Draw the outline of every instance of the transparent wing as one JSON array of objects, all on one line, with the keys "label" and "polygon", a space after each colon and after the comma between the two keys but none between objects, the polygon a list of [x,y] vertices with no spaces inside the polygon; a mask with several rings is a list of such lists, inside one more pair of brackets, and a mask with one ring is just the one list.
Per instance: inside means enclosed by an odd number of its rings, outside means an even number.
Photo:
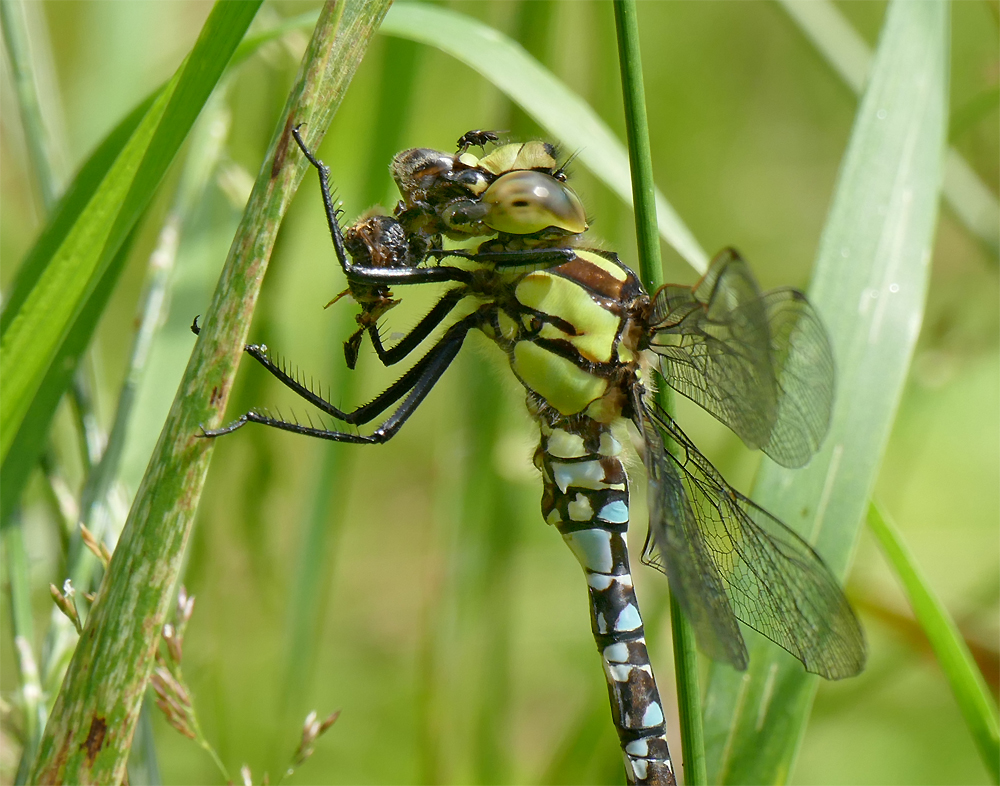
[{"label": "transparent wing", "polygon": [[735,431],[752,448],[762,448],[767,442],[777,414],[777,386],[771,360],[767,314],[758,288],[746,264],[735,252],[727,251],[715,257],[709,271],[696,288],[669,285],[659,290],[654,298],[649,323],[649,346],[659,357],[659,369],[665,380],[674,389],[693,400]]},{"label": "transparent wing", "polygon": [[[810,545],[780,521],[732,488],[669,416],[650,402],[635,402],[646,443],[646,463],[650,479],[650,533],[643,561],[664,572],[693,624],[700,647],[712,657],[725,660],[738,669],[746,668],[747,653],[736,619],[753,628],[798,658],[807,670],[832,680],[859,674],[866,660],[862,630],[836,579]],[[677,448],[677,456],[663,450],[663,439],[671,440]]]},{"label": "transparent wing", "polygon": [[650,526],[641,560],[664,573],[668,578],[671,591],[677,598],[695,632],[699,648],[712,659],[727,662],[740,671],[745,670],[748,663],[748,652],[727,594],[725,581],[712,555],[710,542],[700,535],[697,517],[691,506],[677,465],[667,457],[660,433],[642,406],[636,406],[645,443],[644,457],[647,471]]},{"label": "transparent wing", "polygon": [[745,261],[733,249],[726,249],[714,259],[708,272],[694,289],[669,285],[655,293],[649,319],[648,347],[659,356],[659,370],[669,385],[707,410],[739,435],[752,448],[762,449],[780,464],[791,467],[802,466],[818,448],[828,428],[833,396],[834,365],[832,352],[825,328],[803,294],[790,288],[761,293]]},{"label": "transparent wing", "polygon": [[785,467],[802,467],[819,448],[829,428],[834,396],[835,369],[832,349],[826,329],[804,295],[797,290],[785,288],[766,293],[763,298],[770,336],[771,359],[778,391],[775,419],[767,441],[762,447],[763,451]]}]

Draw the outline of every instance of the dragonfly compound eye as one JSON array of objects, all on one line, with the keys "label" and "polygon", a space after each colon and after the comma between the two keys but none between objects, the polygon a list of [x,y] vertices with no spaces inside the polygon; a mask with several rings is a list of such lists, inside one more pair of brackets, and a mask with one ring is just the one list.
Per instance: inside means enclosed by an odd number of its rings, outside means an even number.
[{"label": "dragonfly compound eye", "polygon": [[515,171],[501,176],[483,193],[482,202],[490,208],[483,221],[486,225],[499,232],[517,235],[530,235],[551,227],[573,234],[583,233],[587,228],[586,216],[581,201],[572,189],[545,173],[534,171]]}]

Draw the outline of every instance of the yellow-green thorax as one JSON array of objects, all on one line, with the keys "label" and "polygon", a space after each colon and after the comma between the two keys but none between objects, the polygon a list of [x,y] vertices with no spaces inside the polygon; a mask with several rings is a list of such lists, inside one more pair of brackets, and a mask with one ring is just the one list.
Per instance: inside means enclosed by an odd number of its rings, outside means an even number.
[{"label": "yellow-green thorax", "polygon": [[636,276],[619,262],[615,255],[577,249],[573,260],[554,267],[523,274],[513,282],[513,291],[501,300],[493,337],[508,353],[513,371],[528,390],[564,416],[582,414],[606,422],[619,416],[623,403],[622,376],[634,368],[638,357],[630,318],[635,302],[646,296]]}]

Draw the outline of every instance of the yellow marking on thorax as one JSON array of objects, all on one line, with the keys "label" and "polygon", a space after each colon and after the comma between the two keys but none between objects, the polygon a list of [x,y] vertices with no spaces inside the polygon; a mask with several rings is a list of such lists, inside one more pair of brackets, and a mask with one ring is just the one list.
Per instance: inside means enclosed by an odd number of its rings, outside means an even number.
[{"label": "yellow marking on thorax", "polygon": [[520,332],[517,322],[513,319],[505,312],[501,310],[498,315],[498,320],[501,337],[509,341],[514,341]]},{"label": "yellow marking on thorax", "polygon": [[528,388],[546,400],[548,404],[564,415],[578,414],[604,394],[607,388],[607,380],[588,373],[569,360],[554,354],[530,341],[520,341],[515,345],[511,363],[514,371]]},{"label": "yellow marking on thorax", "polygon": [[544,338],[568,340],[586,359],[596,362],[607,363],[612,361],[612,354],[621,324],[620,316],[608,310],[594,300],[587,291],[574,282],[545,271],[536,271],[527,275],[516,285],[515,296],[520,303],[541,313],[557,317],[573,326],[577,331],[577,335],[567,334],[551,324],[544,324],[540,336]]},{"label": "yellow marking on thorax", "polygon": [[628,277],[628,273],[620,266],[605,257],[591,251],[584,249],[576,249],[577,256],[583,259],[607,273],[619,282],[625,282]]}]

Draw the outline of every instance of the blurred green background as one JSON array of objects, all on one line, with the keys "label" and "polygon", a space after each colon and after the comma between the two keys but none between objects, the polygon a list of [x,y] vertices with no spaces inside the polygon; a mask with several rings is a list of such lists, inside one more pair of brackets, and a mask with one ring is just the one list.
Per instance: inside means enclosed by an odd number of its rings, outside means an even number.
[{"label": "blurred green background", "polygon": [[[274,780],[286,765],[307,711],[343,711],[292,783],[622,782],[621,763],[587,619],[585,587],[575,562],[538,513],[540,482],[530,460],[537,437],[504,360],[486,341],[476,337],[396,440],[384,447],[339,446],[248,428],[217,444],[184,582],[197,599],[183,662],[205,732],[234,776],[242,763]],[[763,286],[806,285],[857,101],[778,4],[761,2],[677,2],[639,5],[656,182],[709,253],[730,244],[746,255]],[[931,292],[917,353],[876,491],[963,631],[995,694],[998,678],[1000,327],[997,256],[943,208],[934,253]],[[870,665],[858,679],[821,686],[792,781],[798,783],[981,783],[987,778],[949,690],[872,538],[864,535],[848,585],[869,637]],[[207,186],[183,221],[168,318],[152,350],[123,464],[122,481],[134,493],[194,340],[187,326],[205,308],[309,33],[300,28],[233,71],[204,121],[228,132]],[[447,149],[469,128],[509,129],[523,135],[540,135],[485,79],[437,50],[378,36],[319,151],[331,168],[348,220],[374,204],[395,202],[386,164],[393,151],[416,145]],[[47,94],[67,177],[132,106],[171,74],[191,46],[211,6],[208,2],[32,4],[38,35],[48,31],[52,70]],[[345,286],[331,249],[315,179],[309,175],[283,228],[251,333],[354,406],[397,377],[364,353],[357,372],[346,380],[340,343],[352,329],[354,308],[346,302],[322,309]],[[449,4],[523,42],[625,138],[610,4],[528,1]],[[1000,175],[998,4],[971,0],[952,5],[952,142],[995,196]],[[180,158],[147,217],[87,361],[98,418],[109,421],[123,376],[146,266],[185,162]],[[5,59],[0,108],[0,283],[6,289],[44,220]],[[36,478],[24,508],[39,649],[51,605],[46,585],[62,583],[59,530],[49,496]],[[734,486],[747,490],[760,459],[711,418],[679,401],[679,421]],[[635,263],[632,213],[579,165],[571,173],[601,244]],[[650,632],[650,647],[667,706],[674,705],[664,577],[641,568],[635,573]],[[163,783],[221,782],[208,756],[152,714]],[[272,378],[245,363],[228,413],[234,417],[254,405],[305,412]],[[72,493],[83,479],[73,418],[65,406],[56,419],[53,456]],[[838,3],[840,10],[873,47],[885,9],[881,2]],[[434,293],[419,291],[388,315],[388,332],[403,332],[425,310]],[[20,753],[10,712],[3,730],[0,779],[11,783]],[[0,653],[4,699],[17,689],[10,626],[4,622]],[[262,27],[316,7],[312,3],[267,4],[257,19]],[[666,279],[692,283],[697,275],[667,248]],[[645,519],[642,468],[635,460],[634,522]],[[631,541],[637,554],[645,528],[636,526]]]}]

